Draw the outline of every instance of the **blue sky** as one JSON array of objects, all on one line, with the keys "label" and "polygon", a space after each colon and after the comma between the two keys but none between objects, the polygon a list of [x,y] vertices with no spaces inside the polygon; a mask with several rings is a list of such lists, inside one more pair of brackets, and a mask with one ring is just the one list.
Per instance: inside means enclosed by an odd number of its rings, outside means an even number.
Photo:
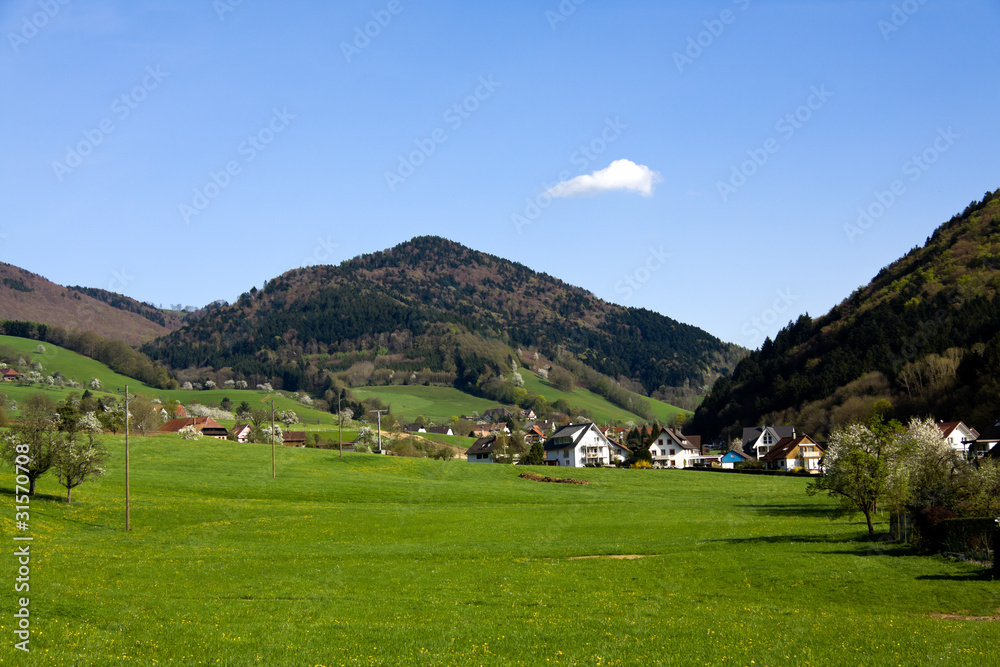
[{"label": "blue sky", "polygon": [[[155,304],[201,305],[217,299],[235,300],[240,293],[298,265],[338,262],[427,234],[439,235],[548,273],[619,304],[652,309],[751,348],[803,311],[819,316],[988,190],[1000,187],[997,70],[1000,3],[985,0],[652,2],[596,0],[273,2],[225,0],[131,1],[11,0],[0,3],[0,77],[4,142],[0,158],[0,258],[61,283],[103,287]],[[616,162],[622,178],[600,176]]]}]

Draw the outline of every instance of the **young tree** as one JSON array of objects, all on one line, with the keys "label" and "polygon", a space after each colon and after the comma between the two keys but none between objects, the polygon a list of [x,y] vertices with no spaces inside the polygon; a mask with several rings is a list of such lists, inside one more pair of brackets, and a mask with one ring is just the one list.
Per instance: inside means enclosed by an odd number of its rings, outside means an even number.
[{"label": "young tree", "polygon": [[881,401],[873,406],[871,415],[865,424],[854,424],[835,431],[831,435],[823,462],[822,474],[806,488],[810,496],[824,491],[840,501],[842,512],[861,512],[865,516],[869,534],[874,534],[873,516],[882,501],[888,498],[892,489],[891,479],[899,477],[906,456],[913,444],[905,438],[903,428],[897,421],[887,419],[888,413]]},{"label": "young tree", "polygon": [[144,436],[150,431],[157,429],[162,425],[159,416],[160,408],[154,404],[149,399],[144,396],[139,395],[134,397],[129,406],[130,420],[129,426],[137,431]]},{"label": "young tree", "polygon": [[535,442],[522,460],[523,463],[527,465],[543,465],[545,458],[545,453],[543,445],[539,442]]},{"label": "young tree", "polygon": [[232,411],[232,401],[227,397],[223,397],[220,403],[220,408],[225,411],[230,412]]},{"label": "young tree", "polygon": [[249,420],[252,410],[250,404],[246,400],[242,400],[235,412],[236,418],[240,420]]},{"label": "young tree", "polygon": [[105,474],[105,464],[110,455],[102,443],[91,434],[85,434],[78,432],[66,433],[56,449],[55,459],[53,467],[59,479],[59,483],[67,489],[67,503],[71,504],[72,490],[86,481],[98,478]]}]

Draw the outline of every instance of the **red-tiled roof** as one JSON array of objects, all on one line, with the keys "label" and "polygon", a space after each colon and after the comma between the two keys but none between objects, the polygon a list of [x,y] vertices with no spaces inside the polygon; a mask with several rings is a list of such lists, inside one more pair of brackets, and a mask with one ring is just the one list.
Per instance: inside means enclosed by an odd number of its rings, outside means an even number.
[{"label": "red-tiled roof", "polygon": [[786,459],[791,452],[797,447],[801,445],[806,445],[815,446],[821,451],[824,449],[807,435],[802,435],[794,438],[787,437],[780,440],[775,444],[773,448],[764,455],[763,460],[773,462],[782,459]]},{"label": "red-tiled roof", "polygon": [[210,417],[197,417],[193,418],[174,419],[167,422],[157,430],[164,432],[179,432],[182,428],[193,426],[197,431],[201,431],[206,428],[213,429],[225,429]]}]

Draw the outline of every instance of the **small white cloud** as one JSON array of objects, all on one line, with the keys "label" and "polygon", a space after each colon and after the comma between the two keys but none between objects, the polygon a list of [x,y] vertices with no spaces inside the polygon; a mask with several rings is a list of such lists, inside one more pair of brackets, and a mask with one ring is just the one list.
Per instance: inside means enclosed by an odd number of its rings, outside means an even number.
[{"label": "small white cloud", "polygon": [[546,192],[553,197],[569,197],[596,194],[602,192],[621,190],[637,192],[646,197],[653,195],[654,184],[661,180],[660,174],[643,165],[638,165],[627,159],[613,161],[610,166],[589,175],[582,175],[552,187]]}]

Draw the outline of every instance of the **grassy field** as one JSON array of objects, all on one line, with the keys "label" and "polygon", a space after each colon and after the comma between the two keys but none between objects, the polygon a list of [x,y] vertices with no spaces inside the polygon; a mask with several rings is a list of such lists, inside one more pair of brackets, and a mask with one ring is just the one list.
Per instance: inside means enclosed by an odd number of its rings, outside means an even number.
[{"label": "grassy field", "polygon": [[[559,470],[592,483],[587,486],[544,484],[518,479],[519,467],[405,459],[278,448],[278,479],[271,480],[269,447],[162,437],[132,440],[132,533],[124,533],[122,439],[109,438],[114,457],[107,478],[76,489],[72,507],[60,501],[62,491],[53,478],[43,478],[31,507],[31,576],[32,653],[13,652],[14,558],[7,556],[0,596],[0,665],[464,665],[997,665],[1000,623],[961,619],[996,616],[1000,604],[1000,583],[980,579],[980,568],[865,540],[863,524],[828,519],[829,499],[806,497],[802,479],[723,475],[685,471]],[[11,470],[0,466],[3,535],[14,534]]]}]

